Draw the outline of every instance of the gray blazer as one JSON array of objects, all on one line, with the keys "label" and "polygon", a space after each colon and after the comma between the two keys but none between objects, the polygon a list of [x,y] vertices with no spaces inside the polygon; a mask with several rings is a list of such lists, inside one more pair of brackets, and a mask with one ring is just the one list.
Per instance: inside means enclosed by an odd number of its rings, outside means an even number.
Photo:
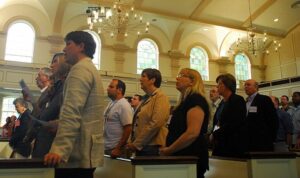
[{"label": "gray blazer", "polygon": [[61,167],[86,168],[92,168],[102,166],[103,162],[103,115],[102,117],[103,109],[103,103],[104,91],[100,75],[96,69],[90,58],[85,58],[73,66],[65,82],[64,89],[64,98],[59,120],[58,130],[50,151],[52,153],[56,153],[62,156],[62,160],[67,163],[60,165]]}]

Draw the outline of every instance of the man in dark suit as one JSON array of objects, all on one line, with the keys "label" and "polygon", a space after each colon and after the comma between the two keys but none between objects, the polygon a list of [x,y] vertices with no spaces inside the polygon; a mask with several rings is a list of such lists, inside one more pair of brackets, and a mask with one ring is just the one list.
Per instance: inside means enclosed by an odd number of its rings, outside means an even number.
[{"label": "man in dark suit", "polygon": [[[24,100],[25,100],[31,104],[33,108],[29,110],[32,110],[31,115],[38,119],[40,119],[41,113],[44,111],[49,100],[48,94],[52,80],[51,78],[52,74],[51,69],[47,67],[42,67],[39,71],[36,78],[36,83],[38,88],[40,88],[41,94],[37,99],[35,98],[31,98],[29,93],[26,93],[27,91],[23,89],[22,91]],[[30,125],[28,129],[25,137],[24,142],[32,142],[35,138],[37,134],[40,127],[39,125],[33,124],[35,125]],[[34,123],[33,121],[32,124]]]},{"label": "man in dark suit", "polygon": [[48,93],[50,86],[52,82],[51,78],[52,74],[52,73],[51,69],[47,67],[42,67],[44,68],[41,68],[37,75],[36,79],[36,83],[38,87],[41,91],[41,94],[37,100],[38,101],[32,101],[33,107],[32,115],[33,115],[38,118],[39,118],[41,113],[45,108],[48,101]]},{"label": "man in dark suit", "polygon": [[258,93],[258,84],[254,79],[250,79],[246,81],[244,86],[245,92],[248,96],[246,104],[247,110],[247,115],[246,122],[249,140],[249,151],[273,151],[273,144],[276,138],[277,131],[278,127],[278,117],[276,113],[276,110],[271,100],[268,96],[262,95]]},{"label": "man in dark suit", "polygon": [[239,157],[243,156],[244,152],[246,151],[245,134],[245,126],[246,108],[244,98],[236,94],[236,79],[231,74],[227,73],[228,74],[222,74],[218,76],[216,80],[217,84],[218,91],[221,96],[223,96],[223,108],[220,112],[218,123],[215,127],[213,133],[213,155],[218,156],[235,157]]},{"label": "man in dark suit", "polygon": [[[36,84],[38,88],[39,88],[41,92],[40,96],[36,97],[32,97],[32,95],[30,92],[28,87],[26,86],[24,86],[23,87],[21,83],[22,89],[23,99],[28,102],[29,106],[29,109],[33,111],[32,112],[31,114],[37,118],[39,118],[42,111],[46,106],[46,104],[48,101],[48,93],[50,86],[52,83],[53,82],[51,78],[52,74],[51,69],[47,67],[44,67],[40,69],[36,77]],[[23,85],[26,85],[25,82]],[[30,107],[31,105],[31,109]]]}]

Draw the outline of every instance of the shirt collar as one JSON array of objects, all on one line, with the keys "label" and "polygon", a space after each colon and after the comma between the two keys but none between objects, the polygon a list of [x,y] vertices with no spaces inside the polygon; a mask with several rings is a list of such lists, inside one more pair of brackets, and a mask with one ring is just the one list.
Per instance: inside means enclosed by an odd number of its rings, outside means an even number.
[{"label": "shirt collar", "polygon": [[213,101],[213,106],[216,107],[218,107],[219,103],[220,104],[222,100],[223,99],[219,97],[214,103]]},{"label": "shirt collar", "polygon": [[255,92],[255,93],[248,97],[247,100],[248,102],[252,102],[253,100],[257,94],[257,92]]},{"label": "shirt collar", "polygon": [[48,86],[44,87],[44,88],[40,90],[41,92],[42,93],[47,90]]}]

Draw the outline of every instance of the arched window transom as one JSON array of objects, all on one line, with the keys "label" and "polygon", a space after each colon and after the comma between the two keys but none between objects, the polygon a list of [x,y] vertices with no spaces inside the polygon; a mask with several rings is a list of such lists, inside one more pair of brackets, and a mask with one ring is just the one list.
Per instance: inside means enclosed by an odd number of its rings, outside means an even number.
[{"label": "arched window transom", "polygon": [[204,80],[208,81],[209,79],[208,62],[208,57],[207,53],[203,48],[199,47],[195,47],[191,49],[190,54],[190,67],[193,69],[197,70],[201,75],[203,80]]},{"label": "arched window transom", "polygon": [[8,29],[5,53],[5,60],[10,61],[16,61],[21,62],[32,63],[33,56],[34,50],[35,35],[35,31],[31,24],[29,22],[21,20],[20,20],[13,22]]},{"label": "arched window transom", "polygon": [[158,48],[156,44],[153,40],[149,39],[143,39],[138,43],[137,52],[137,74],[140,74],[144,68],[153,68],[158,69],[158,59],[159,53]]}]

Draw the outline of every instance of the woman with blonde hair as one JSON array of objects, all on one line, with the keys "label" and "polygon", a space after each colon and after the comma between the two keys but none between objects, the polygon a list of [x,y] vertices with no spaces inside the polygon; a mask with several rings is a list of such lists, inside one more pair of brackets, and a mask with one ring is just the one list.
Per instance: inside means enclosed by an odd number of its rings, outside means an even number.
[{"label": "woman with blonde hair", "polygon": [[204,177],[204,173],[208,170],[208,149],[205,137],[207,130],[209,114],[209,106],[205,98],[204,93],[204,85],[200,74],[196,70],[188,68],[183,68],[180,72],[177,77],[176,88],[180,93],[180,97],[179,102],[173,112],[169,127],[168,126],[169,131],[166,142],[166,147],[160,149],[160,155],[182,155],[198,156],[199,158],[197,165],[197,178]]}]

